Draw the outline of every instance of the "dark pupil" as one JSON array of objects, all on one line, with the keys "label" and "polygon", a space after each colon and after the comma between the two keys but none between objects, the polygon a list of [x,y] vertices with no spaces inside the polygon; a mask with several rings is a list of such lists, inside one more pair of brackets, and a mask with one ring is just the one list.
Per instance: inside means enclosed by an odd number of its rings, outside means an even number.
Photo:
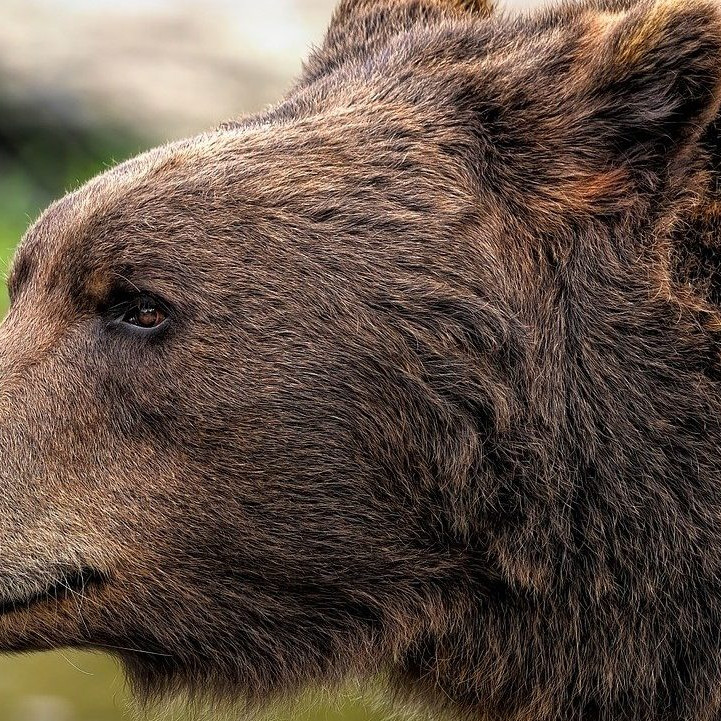
[{"label": "dark pupil", "polygon": [[153,303],[152,299],[144,298],[140,302],[136,309],[131,312],[127,320],[131,323],[143,327],[152,327],[157,325],[163,320],[163,316]]},{"label": "dark pupil", "polygon": [[156,309],[151,307],[143,307],[139,309],[137,317],[138,323],[143,326],[148,327],[155,325],[158,320],[158,314]]}]

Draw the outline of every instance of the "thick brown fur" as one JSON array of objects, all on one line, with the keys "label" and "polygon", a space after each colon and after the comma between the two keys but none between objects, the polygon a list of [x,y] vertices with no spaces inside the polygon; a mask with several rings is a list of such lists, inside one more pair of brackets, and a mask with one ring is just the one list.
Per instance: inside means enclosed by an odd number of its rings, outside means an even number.
[{"label": "thick brown fur", "polygon": [[[262,699],[311,684],[385,671],[397,688],[463,716],[491,721],[709,721],[721,719],[721,320],[718,115],[721,79],[721,7],[711,0],[587,1],[516,18],[493,13],[480,2],[342,0],[328,34],[285,99],[269,111],[152,151],[99,176],[46,211],[21,242],[9,281],[12,307],[0,330],[0,649],[13,651],[71,646],[109,649],[121,656],[138,687],[153,692],[186,687]],[[128,319],[140,296],[148,296],[168,317],[158,328],[143,330]]]}]

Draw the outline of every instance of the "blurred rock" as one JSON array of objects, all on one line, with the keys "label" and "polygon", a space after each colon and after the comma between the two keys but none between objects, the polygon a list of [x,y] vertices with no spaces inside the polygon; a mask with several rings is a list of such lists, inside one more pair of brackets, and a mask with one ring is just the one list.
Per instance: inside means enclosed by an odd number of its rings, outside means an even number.
[{"label": "blurred rock", "polygon": [[[313,43],[319,43],[336,0],[129,0],[5,0],[0,5],[0,106],[9,103],[29,111],[39,120],[53,125],[59,118],[66,124],[124,127],[152,138],[174,137],[214,126],[217,122],[257,109],[276,100],[299,71],[301,61]],[[530,0],[506,0],[505,5],[526,5]]]},{"label": "blurred rock", "polygon": [[0,97],[15,105],[36,107],[50,124],[60,117],[65,122],[95,125],[129,126],[149,136],[175,136],[213,125],[222,120],[262,107],[277,98],[300,68],[300,60],[313,40],[318,41],[331,11],[333,0],[317,0],[307,3],[278,0],[263,3],[210,1],[204,2],[51,2],[40,0],[4,0],[0,9]]}]

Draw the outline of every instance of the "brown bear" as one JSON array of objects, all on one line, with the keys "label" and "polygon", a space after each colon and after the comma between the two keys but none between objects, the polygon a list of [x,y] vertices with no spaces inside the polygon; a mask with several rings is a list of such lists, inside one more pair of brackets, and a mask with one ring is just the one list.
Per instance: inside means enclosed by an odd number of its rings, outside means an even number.
[{"label": "brown bear", "polygon": [[716,186],[721,158],[715,121],[721,100],[721,5],[714,0],[589,0],[521,17],[487,14],[483,3],[446,0],[342,0],[325,39],[285,99],[271,109],[191,139],[166,145],[110,170],[50,207],[24,237],[8,280],[12,306],[0,330],[0,649],[9,652],[68,646],[105,649],[120,656],[137,688],[149,694],[184,689],[261,700],[310,685],[384,672],[394,687],[461,716],[489,721],[709,721],[721,719],[721,320]]}]

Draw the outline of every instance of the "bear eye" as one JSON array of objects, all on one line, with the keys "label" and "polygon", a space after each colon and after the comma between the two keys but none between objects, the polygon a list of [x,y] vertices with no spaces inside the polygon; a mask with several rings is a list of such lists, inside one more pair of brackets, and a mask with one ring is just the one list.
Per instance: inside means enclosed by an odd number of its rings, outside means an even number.
[{"label": "bear eye", "polygon": [[164,327],[169,321],[170,314],[166,305],[152,296],[144,293],[128,293],[124,291],[120,291],[113,296],[108,308],[104,313],[112,323],[120,325],[131,326],[139,330],[148,331]]},{"label": "bear eye", "polygon": [[127,307],[120,320],[124,323],[142,328],[148,329],[155,328],[163,324],[168,315],[160,308],[158,302],[148,296],[140,296]]}]

